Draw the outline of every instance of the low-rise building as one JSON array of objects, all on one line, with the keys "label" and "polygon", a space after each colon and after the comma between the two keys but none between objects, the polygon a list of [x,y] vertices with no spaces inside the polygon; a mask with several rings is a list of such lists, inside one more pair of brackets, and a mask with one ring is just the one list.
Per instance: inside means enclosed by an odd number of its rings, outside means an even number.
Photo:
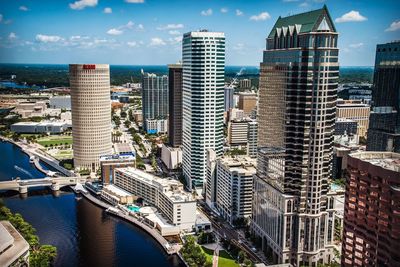
[{"label": "low-rise building", "polygon": [[71,96],[67,95],[56,95],[58,96],[54,96],[49,99],[49,104],[50,108],[59,109],[71,110]]},{"label": "low-rise building", "polygon": [[137,197],[143,199],[145,204],[156,207],[165,217],[169,223],[175,226],[179,226],[181,230],[188,231],[192,231],[195,226],[196,218],[196,201],[192,194],[184,190],[183,185],[179,181],[169,178],[161,178],[134,168],[133,167],[115,169],[114,184],[119,187],[127,191]]},{"label": "low-rise building", "polygon": [[68,123],[63,121],[43,121],[41,122],[19,122],[11,125],[10,127],[11,131],[18,133],[45,133],[56,134],[61,133],[68,130],[70,127],[71,129],[71,124]]},{"label": "low-rise building", "polygon": [[244,119],[245,120],[234,120],[229,122],[228,125],[228,141],[229,145],[234,146],[245,145],[247,144],[248,132],[248,121]]},{"label": "low-rise building", "polygon": [[176,169],[181,165],[182,161],[182,149],[179,147],[172,147],[164,144],[162,145],[161,154],[161,159],[166,166],[170,170]]},{"label": "low-rise building", "polygon": [[336,107],[336,115],[338,119],[343,118],[353,120],[357,122],[357,134],[361,137],[367,137],[367,134],[369,125],[370,109],[370,105],[364,103],[360,100],[346,100],[338,99]]},{"label": "low-rise building", "polygon": [[128,204],[132,204],[136,199],[133,195],[126,191],[114,185],[110,184],[103,187],[100,193],[101,197],[107,201],[115,206],[116,205],[121,204],[123,205]]},{"label": "low-rise building", "polygon": [[252,213],[253,178],[253,176],[256,172],[256,161],[248,157],[237,157],[233,158],[227,157],[216,160],[216,173],[215,171],[216,178],[216,199],[215,206],[218,211],[231,225],[235,225],[238,220],[250,217]]},{"label": "low-rise building", "polygon": [[18,103],[13,111],[14,112],[18,114],[23,118],[38,117],[42,117],[47,107],[46,102],[42,101],[32,102],[24,101]]},{"label": "low-rise building", "polygon": [[124,154],[107,155],[101,156],[99,161],[100,161],[101,176],[104,184],[112,184],[114,180],[114,171],[116,168],[127,167],[135,167],[136,162],[136,158],[134,153],[122,153]]},{"label": "low-rise building", "polygon": [[153,119],[149,119],[145,121],[145,125],[146,131],[148,134],[165,133],[167,133],[168,129],[168,120],[166,119],[159,119],[161,120]]},{"label": "low-rise building", "polygon": [[0,266],[9,267],[29,266],[29,245],[28,243],[9,221],[0,221]]}]

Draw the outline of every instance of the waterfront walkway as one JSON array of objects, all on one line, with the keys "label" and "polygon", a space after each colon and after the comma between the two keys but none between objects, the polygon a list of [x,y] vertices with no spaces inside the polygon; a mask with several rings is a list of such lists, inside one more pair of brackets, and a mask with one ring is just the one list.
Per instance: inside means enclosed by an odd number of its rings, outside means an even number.
[{"label": "waterfront walkway", "polygon": [[89,193],[85,193],[87,194],[82,194],[83,196],[93,203],[105,209],[113,208],[113,210],[117,210],[117,212],[111,212],[116,216],[122,218],[130,222],[144,230],[150,235],[163,247],[166,252],[170,255],[174,254],[178,252],[180,248],[180,245],[170,245],[166,239],[155,229],[145,224],[136,218],[130,215],[125,213],[125,211],[118,209],[111,205],[102,201]]}]

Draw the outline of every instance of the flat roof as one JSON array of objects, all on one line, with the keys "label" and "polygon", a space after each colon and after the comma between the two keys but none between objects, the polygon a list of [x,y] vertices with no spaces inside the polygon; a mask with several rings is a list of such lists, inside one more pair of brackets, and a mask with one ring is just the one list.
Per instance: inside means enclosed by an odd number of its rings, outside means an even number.
[{"label": "flat roof", "polygon": [[[3,230],[0,233],[0,240],[1,244],[0,247],[6,249],[0,255],[0,266],[8,266],[25,253],[29,250],[29,245],[25,239],[22,236],[14,227],[9,221],[1,221],[0,226]],[[10,235],[13,240],[10,247]],[[5,234],[5,238],[3,240],[3,234]],[[4,233],[7,231],[8,235]],[[4,244],[7,247],[3,247]]]},{"label": "flat roof", "polygon": [[135,160],[135,154],[132,152],[128,152],[126,153],[117,154],[109,155],[104,155],[100,156],[100,161],[110,161],[127,160]]},{"label": "flat roof", "polygon": [[382,168],[400,173],[400,153],[386,152],[360,152],[356,153],[350,154],[351,157],[359,159],[363,161],[371,163],[373,165],[382,167]]},{"label": "flat roof", "polygon": [[132,196],[132,194],[112,184],[110,184],[102,188],[108,190],[115,194],[116,195],[121,197]]},{"label": "flat roof", "polygon": [[241,157],[237,156],[237,157],[223,157],[218,161],[222,164],[229,169],[230,172],[236,171],[237,172],[243,174],[247,176],[252,175],[256,173],[256,168],[257,160],[249,157]]}]

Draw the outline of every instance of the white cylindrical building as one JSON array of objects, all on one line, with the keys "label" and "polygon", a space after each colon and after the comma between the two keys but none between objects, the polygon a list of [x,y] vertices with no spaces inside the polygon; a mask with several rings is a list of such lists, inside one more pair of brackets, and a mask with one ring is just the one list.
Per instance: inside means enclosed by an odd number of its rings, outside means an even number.
[{"label": "white cylindrical building", "polygon": [[84,169],[88,169],[94,172],[99,168],[99,156],[112,153],[111,130],[111,115],[110,92],[110,85],[109,64],[70,64],[69,67],[71,98],[72,121],[74,164],[75,168]]}]

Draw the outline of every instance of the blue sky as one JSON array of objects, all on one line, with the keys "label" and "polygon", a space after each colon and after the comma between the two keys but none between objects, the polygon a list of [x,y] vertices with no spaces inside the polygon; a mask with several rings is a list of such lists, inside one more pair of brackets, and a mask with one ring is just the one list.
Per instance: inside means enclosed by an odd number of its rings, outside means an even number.
[{"label": "blue sky", "polygon": [[102,63],[131,65],[172,64],[181,58],[181,33],[199,29],[206,29],[226,32],[226,65],[259,65],[265,45],[265,39],[278,17],[299,13],[320,8],[326,3],[339,33],[340,64],[344,66],[372,66],[374,62],[376,44],[400,39],[400,1],[395,0],[238,0],[79,0],[0,0],[0,63]]}]

